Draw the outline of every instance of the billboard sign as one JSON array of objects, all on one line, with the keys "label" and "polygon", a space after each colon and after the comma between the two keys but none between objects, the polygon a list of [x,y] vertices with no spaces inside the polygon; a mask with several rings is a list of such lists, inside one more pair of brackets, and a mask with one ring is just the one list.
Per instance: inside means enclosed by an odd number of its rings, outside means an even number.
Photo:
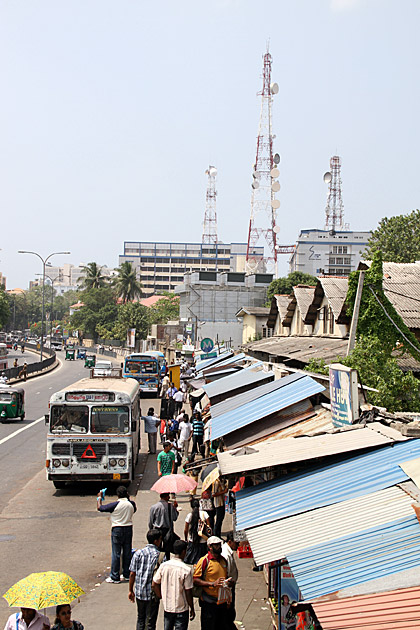
[{"label": "billboard sign", "polygon": [[127,334],[127,346],[130,348],[135,348],[135,341],[136,329],[134,328],[130,328],[132,329],[128,329]]},{"label": "billboard sign", "polygon": [[340,364],[330,364],[329,369],[331,412],[333,425],[337,427],[352,424],[359,418],[358,384],[357,371]]},{"label": "billboard sign", "polygon": [[210,353],[213,349],[214,347],[214,343],[212,339],[208,338],[205,338],[201,340],[200,346],[202,351],[206,353]]}]

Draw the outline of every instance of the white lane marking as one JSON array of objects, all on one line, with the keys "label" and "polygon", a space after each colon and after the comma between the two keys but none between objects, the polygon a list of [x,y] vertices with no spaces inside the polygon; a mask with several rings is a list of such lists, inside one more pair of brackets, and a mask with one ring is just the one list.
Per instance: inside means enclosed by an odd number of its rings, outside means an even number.
[{"label": "white lane marking", "polygon": [[1,445],[29,428],[30,428],[42,421],[45,420],[45,416],[43,416],[31,423],[19,429],[13,433],[4,438],[0,440],[0,445]]}]

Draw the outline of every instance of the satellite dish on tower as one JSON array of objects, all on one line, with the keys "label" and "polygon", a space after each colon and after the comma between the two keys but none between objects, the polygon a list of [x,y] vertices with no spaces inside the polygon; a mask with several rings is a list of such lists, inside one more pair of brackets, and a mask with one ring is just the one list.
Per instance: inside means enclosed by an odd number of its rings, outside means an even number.
[{"label": "satellite dish on tower", "polygon": [[277,165],[280,163],[280,155],[277,153],[276,153],[273,158],[274,163]]},{"label": "satellite dish on tower", "polygon": [[331,182],[332,178],[331,172],[326,172],[323,177],[324,182],[327,184]]},{"label": "satellite dish on tower", "polygon": [[276,225],[273,228],[273,232],[277,234],[279,233],[281,229],[280,226]]},{"label": "satellite dish on tower", "polygon": [[271,170],[270,175],[271,173],[271,177],[275,178],[279,177],[280,172],[278,171],[280,170],[275,167]]},{"label": "satellite dish on tower", "polygon": [[280,206],[280,201],[276,199],[272,199],[271,201],[271,205],[273,209],[278,209]]},{"label": "satellite dish on tower", "polygon": [[270,87],[271,94],[275,95],[276,94],[279,92],[279,88],[278,84],[274,82],[274,83],[271,84]]},{"label": "satellite dish on tower", "polygon": [[280,183],[277,181],[273,181],[272,184],[271,188],[273,192],[278,192],[280,189]]},{"label": "satellite dish on tower", "polygon": [[252,183],[252,188],[254,189],[258,189],[260,184],[259,183],[255,178]]}]

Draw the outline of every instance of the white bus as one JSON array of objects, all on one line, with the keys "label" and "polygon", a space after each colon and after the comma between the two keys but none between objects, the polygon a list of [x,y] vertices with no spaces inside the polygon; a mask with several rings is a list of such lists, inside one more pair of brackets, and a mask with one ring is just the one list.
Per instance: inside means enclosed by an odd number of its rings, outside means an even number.
[{"label": "white bus", "polygon": [[128,483],[133,480],[140,447],[140,391],[138,382],[133,379],[106,377],[99,378],[94,376],[81,380],[54,394],[50,400],[49,413],[44,418],[49,427],[47,439],[46,466],[47,479],[52,481],[55,487],[60,489],[64,487],[67,481],[90,481],[94,480],[117,481]]}]

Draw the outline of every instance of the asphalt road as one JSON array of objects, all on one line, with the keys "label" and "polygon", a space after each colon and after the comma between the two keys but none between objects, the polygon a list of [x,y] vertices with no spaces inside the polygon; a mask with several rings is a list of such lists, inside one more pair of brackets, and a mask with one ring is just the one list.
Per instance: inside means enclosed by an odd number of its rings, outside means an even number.
[{"label": "asphalt road", "polygon": [[[82,361],[64,361],[64,353],[56,353],[62,362],[60,367],[48,374],[29,380],[24,384],[26,404],[26,417],[24,421],[0,423],[0,596],[18,580],[33,572],[45,570],[58,570],[67,572],[88,591],[103,575],[109,565],[110,557],[110,530],[108,516],[97,514],[95,497],[102,484],[74,484],[63,490],[56,490],[51,482],[46,481],[45,470],[46,429],[43,417],[48,410],[48,402],[52,393],[85,376],[87,372]],[[2,598],[0,604],[0,627],[5,623],[10,611]],[[142,402],[142,411],[146,412],[149,405],[158,410],[160,400],[149,399]],[[143,453],[137,466],[137,475],[141,474],[147,455]],[[130,485],[130,494],[135,496],[140,476],[137,481]],[[147,451],[147,438],[142,431],[142,451]],[[115,488],[108,488],[111,495]]]}]

